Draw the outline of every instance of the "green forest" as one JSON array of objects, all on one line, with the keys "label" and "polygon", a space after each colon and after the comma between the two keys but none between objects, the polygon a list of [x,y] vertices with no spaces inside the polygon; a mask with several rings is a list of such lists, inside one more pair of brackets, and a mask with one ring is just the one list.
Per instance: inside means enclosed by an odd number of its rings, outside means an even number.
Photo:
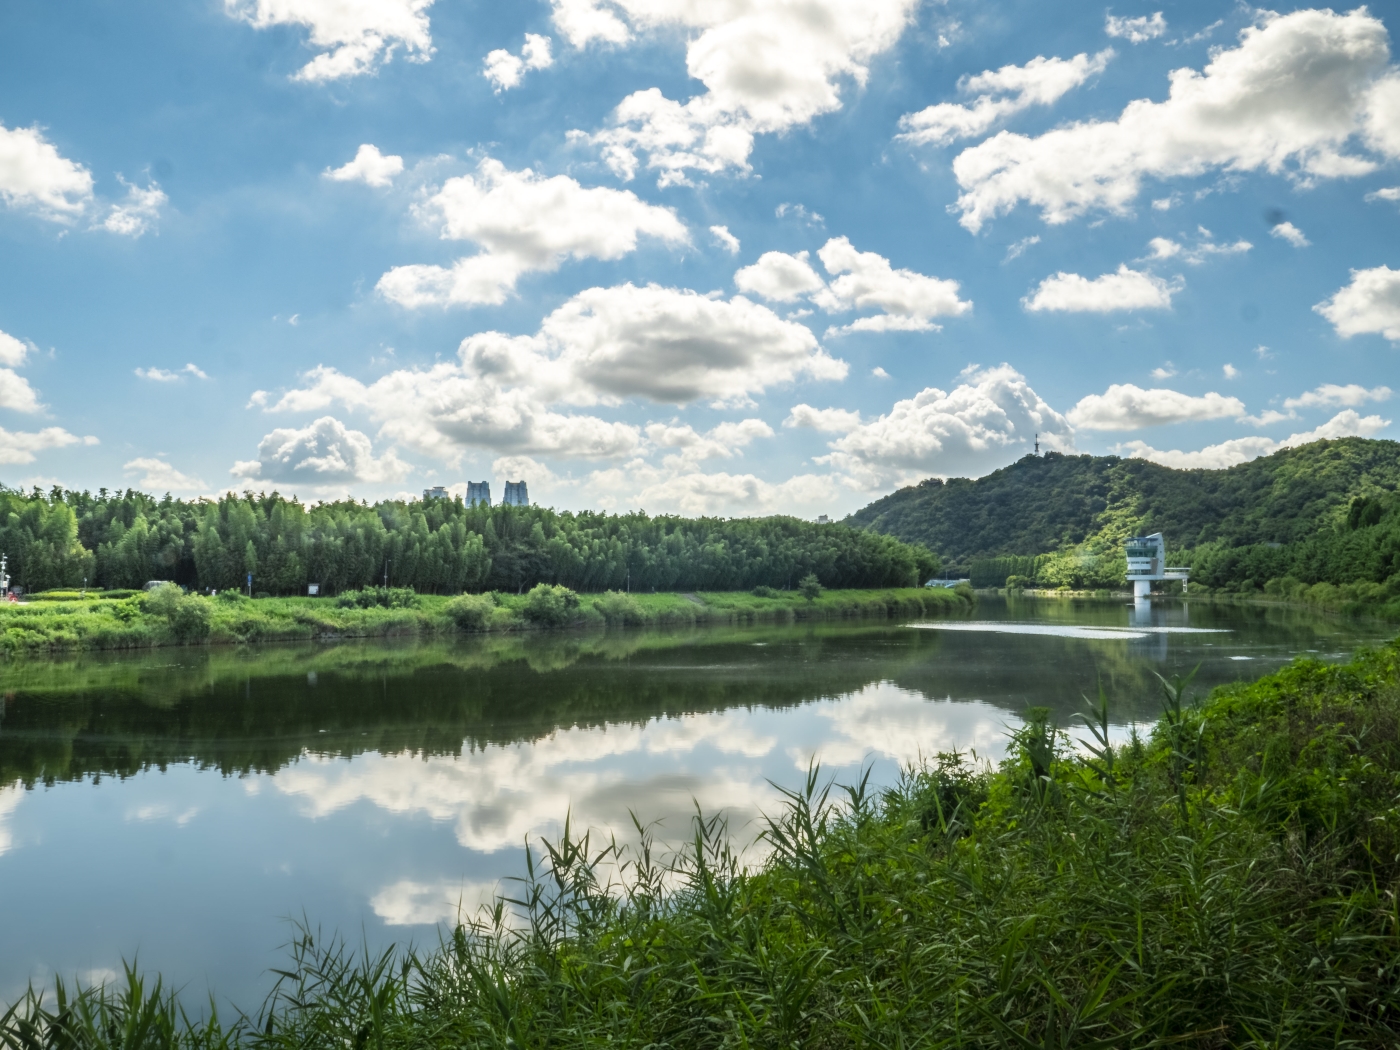
[{"label": "green forest", "polygon": [[1169,563],[1191,567],[1193,587],[1294,597],[1316,587],[1339,589],[1334,596],[1371,602],[1400,596],[1400,442],[1347,438],[1321,441],[1225,469],[1176,470],[1139,459],[1048,454],[1028,457],[980,479],[929,479],[884,497],[848,518],[845,523],[939,550],[950,573],[970,574],[975,586],[1002,586],[1010,579],[1040,586],[1084,588],[1119,586],[1124,580],[1123,540],[1131,534],[1162,532],[1167,539]]},{"label": "green forest", "polygon": [[78,492],[55,487],[49,493],[0,489],[0,551],[7,555],[13,584],[32,592],[62,587],[136,588],[152,580],[169,580],[196,591],[242,588],[251,573],[254,594],[301,595],[312,582],[328,595],[373,585],[410,588],[428,595],[492,590],[518,593],[545,582],[583,592],[630,591],[789,589],[810,573],[830,589],[917,585],[939,569],[938,559],[922,546],[839,524],[816,524],[789,517],[734,519],[558,512],[541,507],[465,506],[460,500],[384,501],[371,505],[351,500],[308,506],[275,493],[228,495],[217,501],[160,499],[138,492]]}]

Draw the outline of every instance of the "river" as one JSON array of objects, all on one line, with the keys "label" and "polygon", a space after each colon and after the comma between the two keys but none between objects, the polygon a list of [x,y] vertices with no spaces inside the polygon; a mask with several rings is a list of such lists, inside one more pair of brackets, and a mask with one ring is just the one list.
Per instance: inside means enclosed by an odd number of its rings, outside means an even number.
[{"label": "river", "polygon": [[524,842],[559,833],[563,820],[629,837],[634,815],[666,837],[683,838],[694,807],[726,813],[735,839],[750,842],[778,799],[777,785],[797,786],[814,758],[840,781],[851,782],[869,765],[875,785],[894,782],[902,765],[954,747],[995,762],[1027,705],[1047,706],[1062,727],[1102,685],[1120,731],[1156,718],[1161,675],[1196,673],[1197,691],[1266,673],[1300,654],[1333,661],[1389,636],[1386,626],[1280,607],[1076,600],[983,599],[969,617],[912,624],[880,623],[481,637],[442,642],[171,650],[15,661],[0,671],[0,1004],[57,975],[89,982],[116,977],[126,959],[173,979],[187,999],[257,1006],[297,918],[378,947],[394,941],[431,944],[461,905],[472,911],[523,871]]}]

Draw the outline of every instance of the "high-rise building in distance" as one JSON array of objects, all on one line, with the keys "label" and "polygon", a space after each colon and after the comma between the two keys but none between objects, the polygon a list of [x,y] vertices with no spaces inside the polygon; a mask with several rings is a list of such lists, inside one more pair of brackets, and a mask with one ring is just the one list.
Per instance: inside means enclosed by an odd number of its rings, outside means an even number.
[{"label": "high-rise building in distance", "polygon": [[468,481],[467,486],[466,504],[470,506],[480,503],[490,507],[491,499],[489,481],[473,482]]},{"label": "high-rise building in distance", "polygon": [[529,506],[529,500],[526,482],[522,480],[517,482],[506,481],[505,486],[505,493],[502,501],[503,505],[518,506]]},{"label": "high-rise building in distance", "polygon": [[440,498],[444,499],[449,498],[449,494],[446,488],[442,486],[436,486],[424,490],[423,495],[424,502],[430,499]]}]

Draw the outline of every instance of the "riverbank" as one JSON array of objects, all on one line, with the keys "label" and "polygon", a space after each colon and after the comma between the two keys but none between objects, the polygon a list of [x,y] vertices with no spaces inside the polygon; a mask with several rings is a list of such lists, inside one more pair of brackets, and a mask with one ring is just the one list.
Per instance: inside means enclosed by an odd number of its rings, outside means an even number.
[{"label": "riverbank", "polygon": [[720,820],[701,820],[688,853],[668,859],[571,833],[544,848],[510,904],[457,930],[437,949],[365,958],[309,931],[295,940],[279,992],[246,1018],[190,1022],[165,984],[134,980],[65,1000],[21,1003],[0,1025],[0,1044],[93,1050],[141,1045],[199,1048],[346,1045],[386,1047],[666,1045],[681,1046],[1157,1046],[1392,1045],[1400,1033],[1394,889],[1400,880],[1400,644],[1398,640],[1340,667],[1304,660],[1259,681],[1222,687],[1199,707],[1174,686],[1150,735],[1109,746],[1105,710],[1070,736],[1031,710],[1005,762],[994,771],[958,754],[937,755],[888,793],[826,791],[815,772],[766,827],[767,858],[751,870],[737,863]]},{"label": "riverbank", "polygon": [[823,591],[809,598],[795,591],[663,593],[645,594],[577,594],[565,588],[542,585],[523,595],[496,593],[452,597],[419,595],[405,589],[373,589],[333,598],[249,598],[230,591],[213,598],[181,593],[171,585],[158,591],[95,596],[66,591],[36,596],[24,604],[0,604],[0,652],[12,655],[33,652],[127,649],[196,644],[232,644],[406,636],[436,636],[462,633],[642,626],[734,625],[957,614],[970,610],[976,600],[968,589],[910,588]]}]

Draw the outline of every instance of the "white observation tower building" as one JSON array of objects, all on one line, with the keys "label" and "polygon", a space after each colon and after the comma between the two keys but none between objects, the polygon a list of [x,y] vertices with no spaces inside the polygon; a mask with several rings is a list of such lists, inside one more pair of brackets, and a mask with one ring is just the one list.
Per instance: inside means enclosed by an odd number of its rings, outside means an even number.
[{"label": "white observation tower building", "polygon": [[1150,592],[1152,581],[1181,580],[1185,591],[1189,574],[1189,568],[1166,566],[1165,540],[1161,532],[1145,536],[1138,536],[1127,539],[1125,545],[1127,564],[1127,579],[1132,584],[1135,598],[1146,598]]}]

